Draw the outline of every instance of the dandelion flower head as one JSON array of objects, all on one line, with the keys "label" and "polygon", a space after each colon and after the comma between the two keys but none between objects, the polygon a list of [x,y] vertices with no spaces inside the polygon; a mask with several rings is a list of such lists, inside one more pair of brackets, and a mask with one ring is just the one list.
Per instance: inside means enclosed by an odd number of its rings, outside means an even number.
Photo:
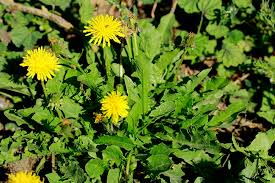
[{"label": "dandelion flower head", "polygon": [[40,177],[35,175],[34,173],[30,172],[21,172],[23,171],[19,172],[15,174],[9,174],[8,177],[8,183],[42,183],[44,182],[40,180]]},{"label": "dandelion flower head", "polygon": [[102,42],[102,44],[103,49],[106,45],[110,48],[110,40],[112,40],[118,43],[121,43],[118,37],[125,37],[125,34],[123,33],[122,22],[118,20],[112,16],[108,15],[99,15],[89,20],[88,25],[84,27],[86,29],[82,32],[84,32],[86,36],[91,36],[91,38],[89,42],[94,44],[95,45],[100,45]]},{"label": "dandelion flower head", "polygon": [[47,81],[48,79],[52,79],[52,76],[55,76],[54,71],[58,71],[60,67],[60,65],[58,65],[58,59],[52,52],[48,51],[42,47],[32,50],[28,50],[26,55],[23,59],[23,63],[19,65],[23,67],[28,67],[28,71],[27,76],[32,78],[36,75],[37,75],[37,79],[43,81]]},{"label": "dandelion flower head", "polygon": [[120,92],[116,91],[118,92],[113,91],[106,96],[104,98],[101,102],[102,106],[101,109],[103,113],[103,115],[107,118],[111,118],[113,124],[117,125],[120,118],[124,118],[127,117],[129,108],[127,100],[127,96],[122,96]]}]

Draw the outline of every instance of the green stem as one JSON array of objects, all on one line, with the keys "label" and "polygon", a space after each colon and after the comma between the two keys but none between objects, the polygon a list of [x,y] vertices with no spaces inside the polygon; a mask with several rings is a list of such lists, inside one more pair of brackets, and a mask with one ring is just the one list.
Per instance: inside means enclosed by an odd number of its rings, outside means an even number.
[{"label": "green stem", "polygon": [[130,167],[131,159],[133,152],[133,151],[132,149],[127,157],[126,171],[125,172],[127,180],[128,179]]},{"label": "green stem", "polygon": [[187,52],[187,48],[185,48],[185,50],[181,57],[181,59],[177,62],[175,68],[176,68],[175,77],[174,75],[174,80],[172,81],[176,82],[178,74],[180,71],[180,66],[183,60],[186,55]]},{"label": "green stem", "polygon": [[46,100],[48,97],[48,96],[45,85],[44,81],[41,81],[41,83]]},{"label": "green stem", "polygon": [[131,39],[126,39],[127,47],[127,51],[129,59],[130,61],[133,57],[131,45]]},{"label": "green stem", "polygon": [[203,21],[204,16],[204,12],[202,12],[201,15],[200,21],[197,33],[198,35],[200,32]]},{"label": "green stem", "polygon": [[134,43],[133,45],[134,49],[134,56],[138,56],[139,55],[138,50],[137,36],[137,33],[134,33],[133,37]]}]

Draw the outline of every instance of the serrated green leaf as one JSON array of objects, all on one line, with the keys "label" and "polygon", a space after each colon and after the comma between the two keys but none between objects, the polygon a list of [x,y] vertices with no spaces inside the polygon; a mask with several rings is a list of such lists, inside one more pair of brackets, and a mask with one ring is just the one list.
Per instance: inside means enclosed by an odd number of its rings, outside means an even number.
[{"label": "serrated green leaf", "polygon": [[119,183],[119,178],[120,170],[117,168],[113,169],[110,169],[107,176],[107,183]]},{"label": "serrated green leaf", "polygon": [[199,116],[195,116],[191,119],[188,119],[182,122],[182,128],[185,129],[190,128],[188,127],[192,126],[200,127],[207,124],[208,120],[208,116],[206,115],[197,115]]},{"label": "serrated green leaf", "polygon": [[[140,37],[140,46],[141,48],[144,52],[147,57],[151,60],[157,55],[159,54],[161,50],[160,50],[162,42],[161,35],[160,33],[154,26],[150,25],[151,26],[147,26],[141,34]],[[141,58],[136,58],[139,59]]]},{"label": "serrated green leaf", "polygon": [[27,49],[29,49],[33,47],[36,43],[38,39],[42,38],[42,33],[32,30],[34,29],[29,29],[26,27],[15,27],[10,33],[11,38],[13,43],[18,47],[22,46],[22,45]]},{"label": "serrated green leaf", "polygon": [[115,76],[119,77],[123,77],[123,76],[125,72],[125,68],[124,70],[123,65],[116,63],[112,63],[111,66],[113,73],[114,71]]},{"label": "serrated green leaf", "polygon": [[53,153],[58,154],[67,153],[71,151],[67,148],[66,149],[66,145],[65,142],[60,141],[62,140],[57,140],[59,141],[52,143],[49,147],[49,151]]},{"label": "serrated green leaf", "polygon": [[119,147],[123,148],[127,150],[132,150],[135,146],[131,140],[127,137],[123,136],[123,137],[118,136],[114,136],[104,135],[106,136],[102,136],[95,140],[95,143],[98,144],[115,145]]},{"label": "serrated green leaf", "polygon": [[198,10],[197,5],[199,1],[200,0],[179,0],[178,3],[179,7],[184,9],[186,13],[195,13],[199,12],[199,8]]},{"label": "serrated green leaf", "polygon": [[202,71],[199,74],[191,80],[189,81],[188,82],[185,86],[186,88],[186,93],[190,93],[194,91],[194,90],[207,76],[211,70],[212,69],[206,69]]},{"label": "serrated green leaf", "polygon": [[60,183],[63,182],[59,180],[61,179],[60,176],[55,172],[51,172],[53,173],[46,174],[47,180],[51,183]]},{"label": "serrated green leaf", "polygon": [[65,97],[61,99],[61,106],[58,108],[62,110],[65,116],[65,118],[78,118],[79,116],[82,112],[83,107],[79,104],[77,103],[73,100],[69,98]]},{"label": "serrated green leaf", "polygon": [[28,122],[23,119],[21,119],[23,118],[11,112],[11,110],[6,110],[5,112],[4,110],[4,115],[11,121],[17,122],[15,123],[19,126],[20,126],[24,124],[28,124]]},{"label": "serrated green leaf", "polygon": [[215,36],[216,39],[218,39],[222,37],[226,36],[229,31],[229,28],[225,26],[221,25],[217,25],[216,23],[214,24],[208,24],[206,28],[206,30],[210,35]]},{"label": "serrated green leaf", "polygon": [[138,94],[136,84],[133,82],[131,78],[126,75],[124,77],[124,81],[125,83],[128,96],[129,99],[134,101],[137,102],[141,99],[139,98]]},{"label": "serrated green leaf", "polygon": [[268,121],[273,124],[275,124],[275,109],[270,109],[269,111],[265,111],[257,112],[257,113],[259,116],[264,118]]},{"label": "serrated green leaf", "polygon": [[143,113],[142,106],[141,102],[136,102],[132,107],[126,119],[128,125],[128,129],[127,129],[128,131],[133,133],[134,131],[134,134],[137,130],[138,125],[139,121],[139,120],[142,116]]},{"label": "serrated green leaf", "polygon": [[99,86],[101,85],[104,80],[101,75],[102,74],[98,71],[97,66],[97,64],[95,63],[90,64],[87,68],[88,72],[79,76],[77,79],[79,81],[91,88],[95,89]]},{"label": "serrated green leaf", "polygon": [[118,146],[112,145],[110,146],[109,146],[104,150],[102,152],[103,160],[107,162],[111,162],[111,164],[115,163],[118,167],[119,167],[119,166],[123,160],[124,158],[123,154],[121,150]]},{"label": "serrated green leaf", "polygon": [[141,84],[139,85],[138,86],[138,92],[141,100],[140,100],[142,107],[142,113],[145,115],[148,111],[151,103],[151,99],[149,96],[149,94],[152,88],[151,79],[151,73],[153,72],[152,68],[152,64],[148,58],[146,57],[144,53],[140,53],[137,57],[136,65],[137,67],[137,73],[136,71],[137,76],[140,80]]},{"label": "serrated green leaf", "polygon": [[48,109],[44,108],[44,110],[41,106],[41,108],[38,108],[35,112],[35,113],[32,117],[33,120],[41,124],[45,122],[47,122],[53,120],[54,116],[52,115]]},{"label": "serrated green leaf", "polygon": [[94,178],[100,180],[101,180],[100,176],[104,173],[105,169],[105,166],[103,160],[99,159],[91,159],[90,162],[89,160],[85,166],[85,169],[88,174],[91,177],[89,178]]},{"label": "serrated green leaf", "polygon": [[246,8],[252,5],[252,1],[250,0],[233,0],[233,3],[239,8]]},{"label": "serrated green leaf", "polygon": [[251,143],[245,150],[252,151],[255,153],[259,153],[261,157],[267,157],[269,156],[268,153],[269,150],[275,141],[275,129],[271,129],[266,132],[261,132],[257,134],[255,138]]},{"label": "serrated green leaf", "polygon": [[155,145],[151,148],[150,153],[152,155],[159,155],[157,154],[169,155],[171,151],[169,147],[163,143],[159,143],[161,144]]},{"label": "serrated green leaf", "polygon": [[155,108],[157,109],[152,110],[150,114],[148,115],[152,117],[157,117],[165,115],[167,115],[173,111],[175,110],[175,103],[172,101],[166,101],[168,102],[164,102],[160,104],[160,105]]},{"label": "serrated green leaf", "polygon": [[0,89],[2,89],[19,93],[29,96],[37,94],[35,93],[37,92],[32,89],[34,88],[29,88],[26,86],[22,84],[20,84],[13,82],[11,76],[9,74],[2,72],[0,72],[0,79],[1,77],[0,84]]},{"label": "serrated green leaf", "polygon": [[182,169],[182,165],[180,164],[177,165],[172,165],[172,169],[170,169],[162,173],[165,176],[169,177],[171,183],[181,183],[183,182],[182,177],[183,176],[186,174],[182,171],[181,167]]},{"label": "serrated green leaf", "polygon": [[217,126],[225,122],[231,118],[232,116],[233,115],[240,112],[246,108],[247,103],[241,102],[237,102],[229,105],[225,111],[221,111],[209,121],[208,126]]},{"label": "serrated green leaf", "polygon": [[175,16],[174,13],[170,13],[166,15],[161,18],[160,23],[157,29],[159,32],[162,38],[162,42],[165,43],[169,43],[170,40],[171,42],[172,36],[172,28],[175,26],[176,22]]},{"label": "serrated green leaf", "polygon": [[203,150],[183,150],[175,149],[173,153],[176,157],[182,159],[189,164],[192,165],[202,161],[207,161],[211,160],[211,157]]},{"label": "serrated green leaf", "polygon": [[220,0],[199,0],[198,5],[198,9],[205,15],[207,19],[211,19],[210,20],[215,18],[215,14],[214,10],[219,9],[221,9],[222,1]]},{"label": "serrated green leaf", "polygon": [[177,61],[180,56],[177,55],[182,52],[178,49],[174,49],[174,50],[167,52],[163,52],[163,53],[160,57],[156,62],[155,65],[159,68],[163,75],[165,72],[168,68],[168,66]]},{"label": "serrated green leaf", "polygon": [[94,9],[92,2],[89,0],[80,0],[80,10],[79,8],[80,19],[82,23],[86,23],[90,20],[93,15]]},{"label": "serrated green leaf", "polygon": [[208,37],[201,34],[196,34],[198,35],[195,35],[193,42],[192,47],[190,47],[186,48],[188,52],[190,55],[190,56],[194,57],[194,59],[201,56],[202,55],[203,55],[204,50],[207,48],[208,44]]},{"label": "serrated green leaf", "polygon": [[239,41],[243,40],[244,36],[243,32],[237,29],[235,29],[233,30],[228,33],[228,35],[227,39],[234,44],[237,44]]},{"label": "serrated green leaf", "polygon": [[224,42],[223,47],[223,49],[217,53],[217,60],[221,62],[227,67],[233,66],[237,66],[245,61],[246,57],[241,49],[237,46],[229,42]]},{"label": "serrated green leaf", "polygon": [[147,159],[148,163],[148,167],[150,171],[155,172],[161,172],[167,170],[168,170],[172,163],[172,161],[170,160],[168,155],[160,154],[156,154],[158,155],[152,155]]},{"label": "serrated green leaf", "polygon": [[257,163],[258,165],[257,161],[251,162],[247,157],[244,162],[245,166],[245,167],[240,173],[241,176],[245,176],[246,179],[244,180],[247,180],[246,183],[252,183],[253,181],[248,180],[249,178],[253,178],[256,175],[257,171]]},{"label": "serrated green leaf", "polygon": [[61,0],[38,0],[47,5],[55,6],[59,6],[62,10],[66,10],[65,9],[70,6],[71,0],[65,0],[67,1]]}]

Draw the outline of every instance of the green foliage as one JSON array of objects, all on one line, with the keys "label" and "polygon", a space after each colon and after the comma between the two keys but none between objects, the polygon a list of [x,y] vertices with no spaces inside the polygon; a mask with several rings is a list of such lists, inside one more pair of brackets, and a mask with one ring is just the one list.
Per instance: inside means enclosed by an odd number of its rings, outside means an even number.
[{"label": "green foliage", "polygon": [[[274,182],[274,151],[275,97],[274,92],[275,70],[274,41],[275,4],[271,1],[234,0],[230,1],[212,0],[179,0],[174,4],[164,0],[121,1],[111,0],[97,4],[89,0],[41,0],[37,1],[21,0],[17,2],[25,6],[40,8],[43,13],[53,13],[70,21],[75,28],[67,32],[49,18],[42,17],[10,8],[0,4],[0,148],[0,170],[12,171],[11,167],[31,157],[36,161],[31,169],[50,183],[72,182],[77,183],[102,182],[114,183],[123,182],[215,182],[218,178],[222,182]],[[88,43],[90,37],[84,36],[83,29],[89,20],[106,9],[115,14],[118,20],[122,22],[125,37],[119,37],[120,44],[111,41],[111,47],[102,47]],[[45,82],[38,81],[36,77],[30,78],[26,76],[27,69],[20,66],[28,50],[36,48],[43,45],[57,56],[61,67],[52,78]],[[127,98],[129,108],[127,117],[119,119],[118,124],[114,125],[101,108],[102,99],[112,91],[118,91]],[[6,181],[3,175],[0,171],[0,181]]]}]

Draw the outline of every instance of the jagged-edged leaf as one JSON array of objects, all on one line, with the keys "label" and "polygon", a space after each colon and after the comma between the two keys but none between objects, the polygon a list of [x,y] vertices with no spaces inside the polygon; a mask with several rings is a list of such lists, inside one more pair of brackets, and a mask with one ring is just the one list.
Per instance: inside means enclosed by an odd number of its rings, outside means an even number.
[{"label": "jagged-edged leaf", "polygon": [[33,47],[36,43],[38,39],[42,38],[43,34],[31,28],[31,29],[26,28],[28,27],[20,27],[18,26],[13,29],[12,30],[10,33],[11,38],[13,43],[18,47],[22,46],[23,45],[24,47],[29,49]]},{"label": "jagged-edged leaf", "polygon": [[139,95],[141,100],[143,114],[145,114],[148,112],[150,104],[151,104],[151,99],[149,96],[151,89],[152,91],[151,77],[151,73],[153,72],[152,68],[152,64],[148,58],[144,55],[146,54],[140,53],[137,58],[136,64],[137,66],[137,73],[136,71],[137,76],[140,80],[141,84],[139,85],[138,86]]},{"label": "jagged-edged leaf", "polygon": [[240,112],[246,108],[247,105],[248,104],[241,101],[235,103],[233,103],[229,105],[225,111],[221,111],[209,121],[208,126],[217,126],[225,122],[226,122],[231,119],[233,115]]},{"label": "jagged-edged leaf", "polygon": [[207,124],[208,120],[208,115],[197,115],[199,116],[195,116],[191,119],[188,119],[182,122],[182,128],[185,129],[189,128],[190,126],[194,126],[199,127],[204,125]]},{"label": "jagged-edged leaf", "polygon": [[123,154],[121,150],[118,146],[112,145],[111,146],[107,146],[107,148],[106,149],[102,151],[103,160],[107,162],[111,162],[112,164],[115,163],[119,168],[119,166],[123,160],[124,158]]},{"label": "jagged-edged leaf", "polygon": [[98,144],[115,145],[119,147],[123,148],[127,150],[131,150],[136,146],[133,143],[128,137],[124,136],[122,137],[118,136],[114,136],[104,135],[106,136],[102,136],[95,140],[95,143]]},{"label": "jagged-edged leaf", "polygon": [[88,22],[91,18],[93,14],[94,10],[94,8],[92,2],[89,0],[81,0],[79,1],[80,5],[79,13],[80,15],[80,19],[82,23],[87,23],[87,20]]},{"label": "jagged-edged leaf", "polygon": [[152,117],[157,117],[165,115],[167,115],[173,111],[175,110],[175,103],[172,101],[166,101],[168,102],[164,102],[162,103],[158,106],[152,111],[150,111],[152,112],[148,115]]},{"label": "jagged-edged leaf", "polygon": [[64,10],[68,7],[70,6],[71,0],[65,0],[67,1],[61,0],[38,0],[47,5],[55,6],[58,6],[62,9]]},{"label": "jagged-edged leaf", "polygon": [[119,168],[114,168],[116,169],[110,169],[107,176],[107,183],[119,183],[119,176],[120,172]]},{"label": "jagged-edged leaf", "polygon": [[173,165],[172,168],[162,173],[162,175],[169,177],[171,183],[181,183],[183,182],[182,177],[183,176],[186,174],[182,171],[181,167],[182,169],[182,165],[180,164],[176,165]]},{"label": "jagged-edged leaf", "polygon": [[125,83],[128,96],[129,99],[134,101],[137,102],[140,100],[138,95],[137,88],[136,84],[133,82],[131,78],[126,75],[124,77],[124,81]]},{"label": "jagged-edged leaf", "polygon": [[197,5],[199,1],[200,0],[179,0],[178,3],[179,7],[184,9],[186,13],[194,13],[199,12],[199,8],[198,10]]},{"label": "jagged-edged leaf", "polygon": [[255,153],[260,153],[260,156],[264,157],[268,157],[269,156],[268,153],[269,150],[275,141],[275,129],[271,129],[266,132],[261,132],[257,134],[255,138],[247,148],[246,146],[246,150],[251,151],[253,151]]},{"label": "jagged-edged leaf", "polygon": [[105,169],[105,165],[103,160],[99,159],[92,159],[90,160],[89,160],[85,166],[85,169],[87,173],[91,178],[95,178],[96,179],[101,180],[100,176],[104,173]]},{"label": "jagged-edged leaf", "polygon": [[4,115],[11,121],[17,122],[15,123],[19,126],[20,126],[24,124],[28,124],[28,122],[24,120],[21,116],[15,114],[10,110],[6,110],[5,112],[4,110]]},{"label": "jagged-edged leaf", "polygon": [[221,25],[217,25],[216,23],[214,24],[208,24],[206,28],[206,30],[210,35],[215,36],[216,39],[218,39],[224,36],[226,36],[229,30],[229,28],[225,26]]},{"label": "jagged-edged leaf", "polygon": [[128,126],[128,131],[130,132],[134,132],[136,131],[138,126],[139,120],[142,116],[143,113],[141,101],[137,102],[132,106],[126,119]]},{"label": "jagged-edged leaf", "polygon": [[[140,38],[140,45],[141,49],[142,49],[147,57],[151,60],[157,55],[159,54],[161,50],[160,50],[162,42],[161,36],[162,36],[158,30],[153,26],[151,25],[146,25],[145,23],[146,29],[141,33]],[[136,58],[139,59],[141,58]]]},{"label": "jagged-edged leaf", "polygon": [[101,75],[97,68],[97,64],[95,63],[90,64],[87,68],[88,72],[79,76],[77,79],[79,81],[83,83],[89,87],[96,89],[97,87],[101,85],[104,80],[101,76]]},{"label": "jagged-edged leaf", "polygon": [[156,62],[156,66],[163,72],[164,72],[166,68],[167,69],[169,65],[173,63],[174,60],[175,62],[175,58],[179,58],[177,56],[180,51],[179,49],[175,49],[173,50],[168,52],[164,52]]},{"label": "jagged-edged leaf", "polygon": [[168,146],[163,143],[159,143],[161,144],[155,145],[153,146],[150,151],[150,154],[153,155],[161,154],[168,155],[170,154],[171,150]]},{"label": "jagged-edged leaf", "polygon": [[237,66],[245,61],[246,57],[244,53],[243,54],[243,50],[238,47],[239,46],[233,44],[229,42],[225,42],[224,40],[223,49],[218,52],[217,55],[217,60],[221,62],[227,67],[233,66]]},{"label": "jagged-edged leaf", "polygon": [[50,152],[52,153],[59,154],[66,153],[70,152],[70,149],[66,148],[66,145],[64,141],[63,143],[63,141],[59,139],[57,142],[52,143],[49,147]]},{"label": "jagged-edged leaf", "polygon": [[79,116],[82,112],[83,107],[79,104],[74,101],[74,100],[67,97],[65,97],[61,99],[61,104],[60,108],[63,112],[66,118],[78,118]]},{"label": "jagged-edged leaf", "polygon": [[168,170],[172,163],[172,161],[170,160],[168,155],[162,154],[158,154],[156,155],[152,155],[147,159],[148,163],[148,169],[153,172],[161,172],[167,170]]},{"label": "jagged-edged leaf", "polygon": [[202,71],[195,77],[191,79],[193,80],[187,81],[189,82],[185,85],[186,89],[187,94],[188,93],[193,92],[196,87],[205,79],[211,70],[212,69],[206,69]]},{"label": "jagged-edged leaf", "polygon": [[171,42],[172,34],[172,29],[174,25],[175,27],[176,22],[175,15],[174,13],[170,13],[166,15],[161,18],[160,23],[157,29],[159,32],[162,38],[163,43],[169,43],[170,40]]},{"label": "jagged-edged leaf", "polygon": [[242,8],[246,8],[252,5],[252,1],[250,0],[233,0],[233,2],[237,7]]},{"label": "jagged-edged leaf", "polygon": [[207,19],[213,19],[215,18],[215,14],[214,10],[219,9],[221,9],[222,1],[220,0],[199,0],[198,5],[198,9],[205,15]]},{"label": "jagged-edged leaf", "polygon": [[192,165],[198,162],[203,161],[207,161],[211,160],[211,157],[203,150],[185,150],[175,149],[173,153],[176,157],[182,159],[189,164]]}]

